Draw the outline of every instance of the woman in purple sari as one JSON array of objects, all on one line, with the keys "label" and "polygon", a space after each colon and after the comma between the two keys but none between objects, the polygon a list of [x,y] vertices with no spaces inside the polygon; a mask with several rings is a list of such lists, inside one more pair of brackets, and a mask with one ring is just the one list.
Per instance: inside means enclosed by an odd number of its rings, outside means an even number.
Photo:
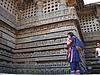
[{"label": "woman in purple sari", "polygon": [[79,52],[78,51],[79,47],[80,49],[83,48],[84,48],[84,46],[82,42],[71,32],[70,32],[66,35],[68,35],[67,40],[67,49],[68,55],[67,53],[69,64],[70,62],[71,74],[76,74],[74,73],[79,74],[80,74],[80,67],[79,62],[81,61]]}]

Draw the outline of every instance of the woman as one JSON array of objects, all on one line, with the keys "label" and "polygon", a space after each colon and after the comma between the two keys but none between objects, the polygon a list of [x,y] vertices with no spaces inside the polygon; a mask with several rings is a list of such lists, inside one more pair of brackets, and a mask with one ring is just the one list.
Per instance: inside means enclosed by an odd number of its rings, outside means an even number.
[{"label": "woman", "polygon": [[84,46],[82,42],[71,32],[70,32],[66,35],[68,35],[67,40],[67,49],[68,55],[67,53],[68,57],[68,60],[70,64],[71,72],[71,74],[76,74],[74,73],[79,74],[80,74],[80,67],[79,62],[81,61],[80,56],[78,50],[79,49],[83,48]]},{"label": "woman", "polygon": [[97,57],[100,62],[100,43],[98,41],[96,45],[97,46],[95,56],[96,54],[96,59]]}]

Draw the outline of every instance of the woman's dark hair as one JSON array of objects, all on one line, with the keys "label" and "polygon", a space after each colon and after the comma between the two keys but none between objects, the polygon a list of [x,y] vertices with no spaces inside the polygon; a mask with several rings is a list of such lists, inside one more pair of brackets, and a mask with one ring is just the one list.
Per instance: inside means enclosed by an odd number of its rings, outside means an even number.
[{"label": "woman's dark hair", "polygon": [[69,32],[66,34],[72,36],[70,37],[75,36],[72,32],[71,32]]}]

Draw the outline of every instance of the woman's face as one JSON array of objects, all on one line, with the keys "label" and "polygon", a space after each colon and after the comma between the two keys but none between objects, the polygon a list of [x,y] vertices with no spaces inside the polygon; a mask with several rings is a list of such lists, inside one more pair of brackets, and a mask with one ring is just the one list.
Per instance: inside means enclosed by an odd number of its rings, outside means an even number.
[{"label": "woman's face", "polygon": [[70,34],[69,36],[68,34],[68,38],[71,38]]}]

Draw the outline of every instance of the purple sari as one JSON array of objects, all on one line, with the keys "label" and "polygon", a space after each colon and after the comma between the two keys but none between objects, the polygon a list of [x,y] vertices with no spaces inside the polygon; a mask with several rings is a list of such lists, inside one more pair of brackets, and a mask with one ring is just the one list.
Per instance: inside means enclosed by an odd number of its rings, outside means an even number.
[{"label": "purple sari", "polygon": [[68,52],[68,61],[71,62],[80,62],[81,60],[80,59],[80,55],[76,47],[77,46],[81,47],[82,49],[84,47],[83,43],[75,36],[71,36],[73,37],[69,37],[67,38],[67,42],[68,50],[67,48]]}]

